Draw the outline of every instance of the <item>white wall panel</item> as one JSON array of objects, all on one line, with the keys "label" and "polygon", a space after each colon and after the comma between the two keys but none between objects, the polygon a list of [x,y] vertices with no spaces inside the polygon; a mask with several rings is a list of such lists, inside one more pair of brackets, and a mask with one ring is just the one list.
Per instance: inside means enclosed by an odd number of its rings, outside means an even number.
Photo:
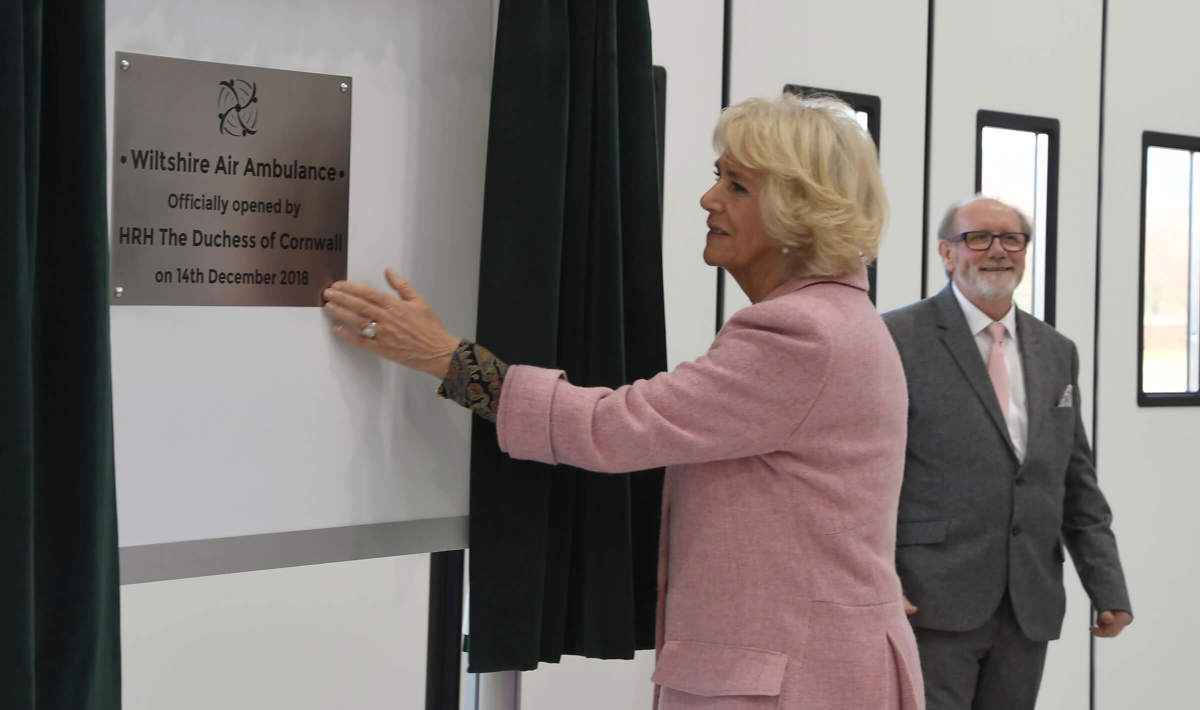
[{"label": "white wall panel", "polygon": [[426,636],[428,609],[429,555],[416,555],[124,586],[121,603],[124,710],[258,710],[265,708],[316,710],[351,708],[358,710],[389,710],[424,707]]},{"label": "white wall panel", "polygon": [[716,271],[702,262],[707,230],[707,214],[698,206],[701,195],[711,186],[713,154],[711,147],[712,131],[720,112],[722,57],[723,8],[721,0],[650,0],[653,61],[667,70],[667,82],[663,214],[663,259],[665,307],[669,368],[702,355],[714,339]]},{"label": "white wall panel", "polygon": [[1167,0],[1109,0],[1102,243],[1099,417],[1098,422],[1100,476],[1114,509],[1117,535],[1136,613],[1135,623],[1119,639],[1097,642],[1097,709],[1112,710],[1127,708],[1179,708],[1200,706],[1195,677],[1196,642],[1200,635],[1200,617],[1196,613],[1196,590],[1200,588],[1200,563],[1194,547],[1200,538],[1200,522],[1195,503],[1200,494],[1200,462],[1195,444],[1200,427],[1200,407],[1138,408],[1136,401],[1139,248],[1143,130],[1152,130],[1200,137],[1200,99],[1194,91],[1200,48],[1196,41],[1200,20],[1200,5]]},{"label": "white wall panel", "polygon": [[[891,210],[878,261],[878,306],[884,311],[919,299],[923,176],[927,6],[925,0],[896,0],[884,3],[873,0],[848,0],[802,3],[758,0],[734,3],[730,96],[731,104],[756,96],[774,97],[789,83],[879,96],[881,100],[881,168]],[[749,303],[732,278],[726,278],[725,318]]]},{"label": "white wall panel", "polygon": [[[1005,1],[936,2],[935,6],[930,165],[928,295],[938,292],[947,283],[936,249],[936,230],[947,205],[974,192],[976,113],[983,109],[1053,118],[1060,120],[1060,163],[1058,227],[1057,327],[1078,345],[1081,362],[1080,381],[1085,422],[1090,428],[1094,296],[1095,240],[1101,15],[1100,4],[1058,0],[1011,0]],[[1087,630],[1088,601],[1073,572],[1066,572],[1068,604],[1062,639],[1051,644],[1038,707],[1043,708],[1081,709],[1087,707],[1088,639]]]},{"label": "white wall panel", "polygon": [[633,660],[602,660],[566,657],[558,664],[542,664],[537,671],[522,673],[520,710],[558,710],[565,707],[574,710],[601,710],[650,708],[653,696],[653,685],[650,678],[654,668],[654,650],[638,651]]}]

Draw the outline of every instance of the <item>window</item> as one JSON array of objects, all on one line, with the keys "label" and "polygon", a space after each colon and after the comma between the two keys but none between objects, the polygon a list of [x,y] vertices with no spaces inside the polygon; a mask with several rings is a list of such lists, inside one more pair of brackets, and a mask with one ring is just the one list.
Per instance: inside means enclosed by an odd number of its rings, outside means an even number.
[{"label": "window", "polygon": [[[865,94],[812,87],[794,84],[786,84],[783,91],[799,96],[818,95],[833,96],[847,103],[854,112],[858,122],[871,137],[878,152],[880,145],[881,103],[879,97]],[[876,302],[876,261],[868,265],[869,297],[872,303]]]},{"label": "window", "polygon": [[1052,119],[981,110],[977,115],[977,139],[975,191],[1015,206],[1029,216],[1033,227],[1032,240],[1027,250],[1025,275],[1014,296],[1017,306],[1048,323],[1054,324],[1055,302],[1054,282],[1056,252],[1059,121]]},{"label": "window", "polygon": [[1143,138],[1142,210],[1140,271],[1138,403],[1143,406],[1166,405],[1200,405],[1200,138],[1145,132]]}]

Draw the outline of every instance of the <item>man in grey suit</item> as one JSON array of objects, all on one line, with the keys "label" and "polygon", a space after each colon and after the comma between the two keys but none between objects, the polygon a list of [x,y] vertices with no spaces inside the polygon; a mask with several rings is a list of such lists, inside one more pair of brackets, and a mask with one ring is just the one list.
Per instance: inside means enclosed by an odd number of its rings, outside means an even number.
[{"label": "man in grey suit", "polygon": [[1027,218],[1008,205],[978,196],[950,207],[940,225],[938,250],[951,281],[939,294],[883,316],[903,359],[910,399],[906,464],[900,503],[896,558],[919,648],[929,710],[1017,710],[1034,707],[1049,641],[1059,636],[1064,615],[1063,545],[1070,551],[1083,585],[1099,612],[1092,634],[1115,637],[1133,618],[1111,524],[1111,511],[1098,486],[1080,411],[1077,350],[1071,340],[1013,305],[1013,293],[1022,278],[1031,229]]}]

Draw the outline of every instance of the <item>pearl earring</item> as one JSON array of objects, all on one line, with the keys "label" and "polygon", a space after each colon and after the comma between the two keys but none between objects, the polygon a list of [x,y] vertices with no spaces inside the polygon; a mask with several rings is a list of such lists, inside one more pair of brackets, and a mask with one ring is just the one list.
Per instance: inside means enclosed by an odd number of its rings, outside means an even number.
[{"label": "pearl earring", "polygon": [[785,246],[781,248],[781,253],[785,255],[789,254],[790,252],[789,248]]}]

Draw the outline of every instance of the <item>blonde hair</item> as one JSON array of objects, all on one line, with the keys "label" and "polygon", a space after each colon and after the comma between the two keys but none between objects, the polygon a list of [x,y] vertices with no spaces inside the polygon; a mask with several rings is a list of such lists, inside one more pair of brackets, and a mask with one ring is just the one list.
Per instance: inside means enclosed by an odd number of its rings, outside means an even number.
[{"label": "blonde hair", "polygon": [[854,272],[875,259],[887,213],[887,202],[879,171],[877,154],[873,141],[858,124],[848,104],[829,96],[802,97],[786,94],[774,99],[751,99],[730,107],[721,114],[712,139],[717,152],[764,176],[760,205],[766,234],[796,255],[791,264],[792,276],[834,276]]}]

